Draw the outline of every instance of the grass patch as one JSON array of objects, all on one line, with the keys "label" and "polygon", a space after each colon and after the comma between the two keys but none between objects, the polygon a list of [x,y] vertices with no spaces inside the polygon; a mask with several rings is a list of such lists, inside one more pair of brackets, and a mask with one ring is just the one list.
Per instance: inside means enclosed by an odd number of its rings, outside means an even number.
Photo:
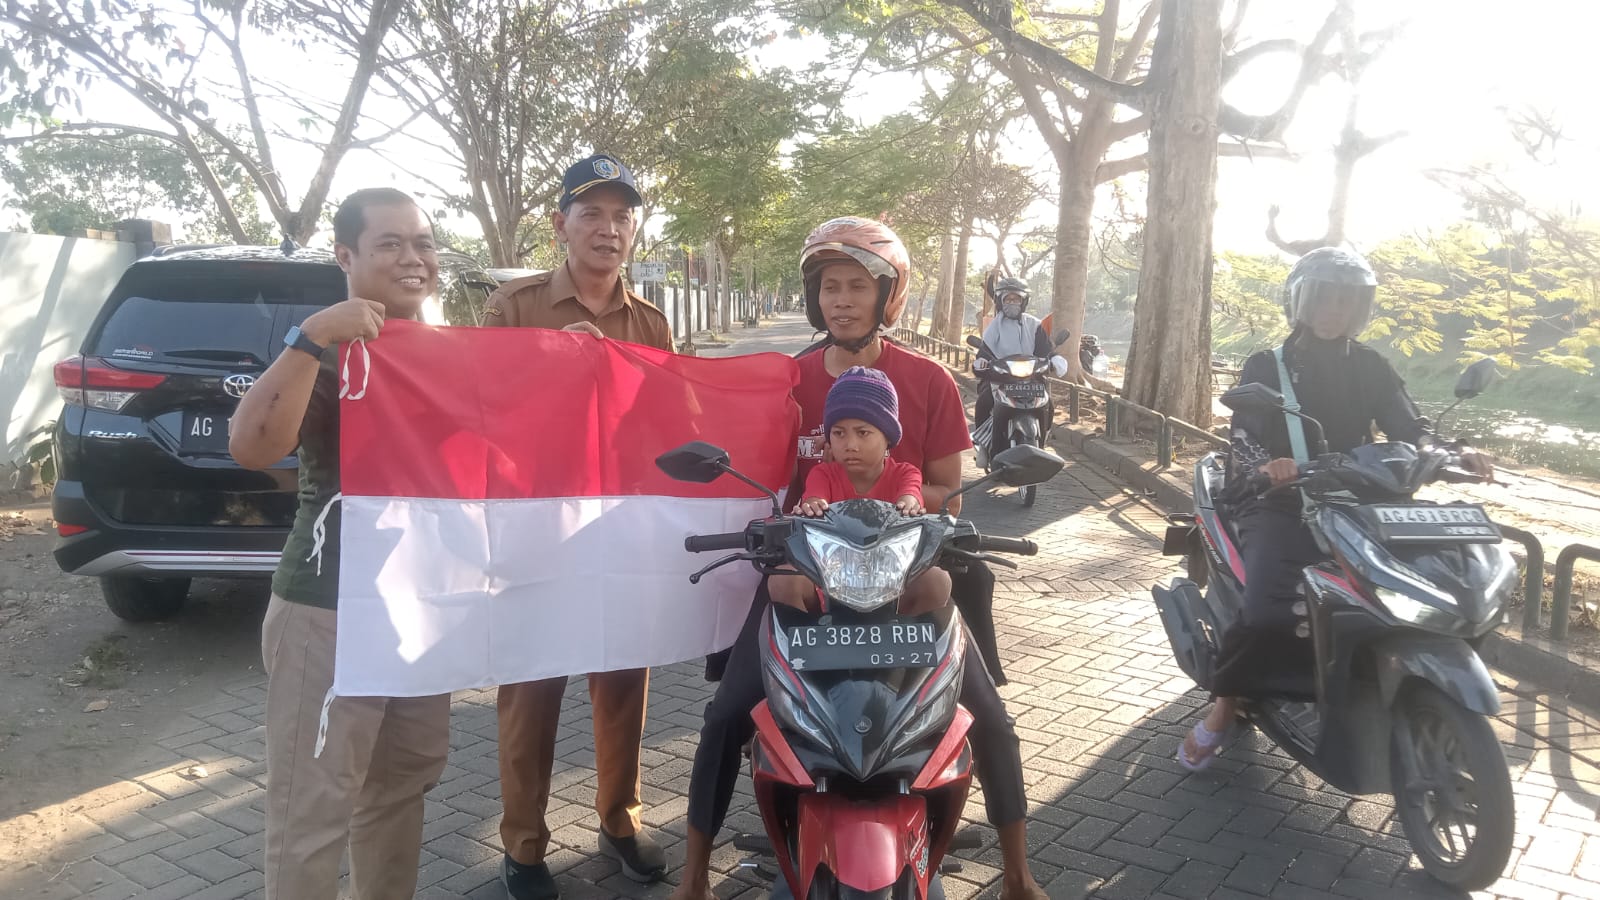
[{"label": "grass patch", "polygon": [[133,661],[132,657],[122,645],[125,635],[119,634],[107,634],[88,645],[71,681],[83,686],[105,689],[120,687],[131,670]]}]

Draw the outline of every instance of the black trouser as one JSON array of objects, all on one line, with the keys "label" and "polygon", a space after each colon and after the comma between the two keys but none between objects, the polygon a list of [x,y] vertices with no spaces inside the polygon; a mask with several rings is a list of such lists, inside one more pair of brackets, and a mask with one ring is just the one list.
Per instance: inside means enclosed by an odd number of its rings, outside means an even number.
[{"label": "black trouser", "polygon": [[1232,519],[1241,544],[1240,553],[1245,568],[1245,586],[1240,621],[1223,635],[1211,687],[1214,696],[1257,696],[1302,692],[1306,687],[1306,668],[1311,650],[1307,642],[1292,635],[1299,620],[1292,611],[1304,568],[1324,558],[1298,512],[1251,499],[1238,504]]},{"label": "black trouser", "polygon": [[[714,698],[707,706],[691,776],[688,813],[689,825],[714,839],[726,816],[742,764],[742,749],[755,735],[750,713],[764,698],[759,641],[761,618],[771,603],[764,580],[733,648]],[[959,700],[976,719],[969,733],[977,773],[982,783],[989,821],[999,829],[1025,818],[1026,804],[1018,738],[1003,702],[983,666],[970,658],[965,668]]]},{"label": "black trouser", "polygon": [[964,571],[950,571],[952,582],[952,600],[965,623],[971,644],[975,645],[993,682],[999,687],[1007,684],[998,652],[993,613],[993,601],[996,579],[992,571],[985,563],[975,562],[966,566]]}]

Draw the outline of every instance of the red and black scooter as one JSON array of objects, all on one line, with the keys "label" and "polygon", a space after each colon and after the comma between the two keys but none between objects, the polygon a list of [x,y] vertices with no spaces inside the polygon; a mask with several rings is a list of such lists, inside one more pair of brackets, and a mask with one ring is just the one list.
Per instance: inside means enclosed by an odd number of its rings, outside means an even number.
[{"label": "red and black scooter", "polygon": [[[820,610],[812,614],[773,603],[765,613],[760,639],[766,698],[753,712],[752,775],[759,807],[782,876],[793,897],[811,900],[925,900],[958,826],[970,787],[972,760],[966,736],[973,717],[957,704],[966,652],[966,634],[952,605],[929,611],[901,610],[899,598],[908,580],[935,565],[980,560],[1014,565],[988,552],[1037,553],[1032,541],[981,535],[971,522],[944,514],[904,517],[888,502],[860,499],[836,503],[818,519],[783,516],[775,494],[731,468],[726,452],[698,441],[665,454],[656,462],[677,480],[705,483],[727,474],[752,484],[773,498],[773,514],[733,533],[691,536],[685,541],[688,551],[736,550],[691,576],[692,583],[719,566],[746,560],[768,575],[787,563],[823,588]],[[991,474],[962,490],[992,481],[1017,487],[1045,482],[1063,467],[1062,459],[1034,446],[1018,446],[995,457]]]}]

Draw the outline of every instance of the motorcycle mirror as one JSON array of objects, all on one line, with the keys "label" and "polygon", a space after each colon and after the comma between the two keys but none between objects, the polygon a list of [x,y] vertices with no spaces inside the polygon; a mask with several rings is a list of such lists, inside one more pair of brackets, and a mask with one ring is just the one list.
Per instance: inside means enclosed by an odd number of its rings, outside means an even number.
[{"label": "motorcycle mirror", "polygon": [[1018,444],[996,455],[990,464],[997,470],[998,482],[1011,487],[1023,487],[1039,484],[1050,480],[1064,468],[1066,462],[1052,452],[1030,444]]},{"label": "motorcycle mirror", "polygon": [[727,452],[706,442],[695,441],[683,445],[659,456],[655,461],[658,468],[674,480],[701,484],[713,482],[729,469],[730,458]]},{"label": "motorcycle mirror", "polygon": [[694,483],[710,483],[724,474],[728,474],[758,490],[768,497],[772,505],[772,514],[776,517],[782,514],[777,495],[773,490],[731,467],[729,454],[723,449],[702,441],[693,441],[661,455],[655,461],[657,466],[670,477],[676,480]]},{"label": "motorcycle mirror", "polygon": [[1500,374],[1497,364],[1492,358],[1486,357],[1469,365],[1461,374],[1454,388],[1454,396],[1460,399],[1470,399],[1476,397],[1492,384]]},{"label": "motorcycle mirror", "polygon": [[1284,398],[1280,392],[1262,383],[1253,382],[1234,387],[1221,395],[1220,401],[1231,410],[1238,412],[1262,412],[1280,410],[1284,408]]},{"label": "motorcycle mirror", "polygon": [[1055,335],[1053,345],[1058,347],[1064,344],[1070,340],[1072,336],[1071,330],[1062,330]]},{"label": "motorcycle mirror", "polygon": [[969,347],[978,350],[983,350],[986,346],[981,338],[976,335],[967,335],[965,342]]}]

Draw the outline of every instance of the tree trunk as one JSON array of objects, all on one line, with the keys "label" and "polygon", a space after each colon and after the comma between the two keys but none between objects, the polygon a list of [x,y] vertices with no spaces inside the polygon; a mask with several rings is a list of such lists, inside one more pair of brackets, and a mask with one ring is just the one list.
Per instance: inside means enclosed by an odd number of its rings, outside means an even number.
[{"label": "tree trunk", "polygon": [[929,334],[937,340],[950,340],[945,329],[949,317],[948,310],[954,294],[954,240],[951,232],[947,231],[941,237],[938,286],[931,318]]},{"label": "tree trunk", "polygon": [[960,236],[957,242],[952,278],[952,296],[945,324],[946,341],[953,343],[960,343],[963,336],[966,315],[965,294],[968,273],[970,245],[973,231],[973,223],[971,219],[967,219],[963,222]]},{"label": "tree trunk", "polygon": [[1165,0],[1152,59],[1150,81],[1155,88],[1151,117],[1149,201],[1133,334],[1123,395],[1129,400],[1205,427],[1210,425],[1210,288],[1222,47],[1221,0]]},{"label": "tree trunk", "polygon": [[930,291],[934,284],[933,280],[924,276],[919,297],[918,296],[914,317],[910,324],[910,330],[915,331],[920,331],[926,305]]},{"label": "tree trunk", "polygon": [[730,261],[731,253],[718,246],[720,331],[725,334],[731,330],[733,309],[731,288],[732,286]]},{"label": "tree trunk", "polygon": [[[1058,203],[1058,221],[1055,256],[1053,261],[1052,330],[1055,334],[1068,329],[1076,338],[1083,333],[1086,308],[1087,273],[1089,262],[1098,159],[1084,165],[1078,150],[1084,143],[1080,141],[1073,145],[1073,165],[1061,166]],[[1083,374],[1078,353],[1063,351],[1062,356],[1069,361],[1068,379],[1081,382]],[[1073,343],[1069,340],[1065,350],[1071,350]]]}]

